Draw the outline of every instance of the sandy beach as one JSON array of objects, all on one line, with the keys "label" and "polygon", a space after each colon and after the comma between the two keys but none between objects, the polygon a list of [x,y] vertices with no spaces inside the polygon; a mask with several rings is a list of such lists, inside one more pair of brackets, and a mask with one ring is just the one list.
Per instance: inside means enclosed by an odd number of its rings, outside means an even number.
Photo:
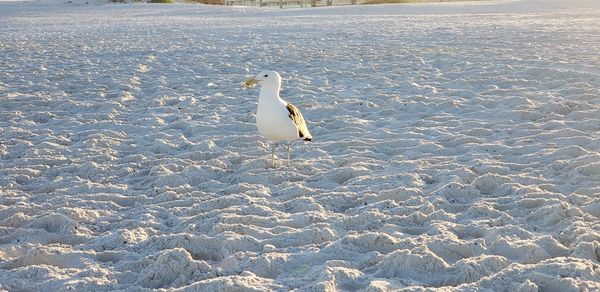
[{"label": "sandy beach", "polygon": [[[301,9],[270,9],[182,4],[161,5],[47,1],[35,2],[0,2],[0,291],[291,291],[600,291],[600,2],[594,1],[538,0],[347,6]],[[281,96],[301,108],[314,142],[293,144],[291,167],[287,167],[285,146],[277,148],[278,164],[270,168],[270,144],[258,134],[255,123],[258,89],[244,89],[241,81],[265,69],[276,70],[283,78]]]}]

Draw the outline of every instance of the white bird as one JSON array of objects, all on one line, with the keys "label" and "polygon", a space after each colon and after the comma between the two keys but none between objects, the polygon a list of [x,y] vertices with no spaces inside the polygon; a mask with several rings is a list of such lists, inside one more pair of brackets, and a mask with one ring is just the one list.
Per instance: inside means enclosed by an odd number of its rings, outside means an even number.
[{"label": "white bird", "polygon": [[312,141],[312,136],[309,132],[304,119],[299,109],[292,104],[280,98],[279,93],[281,85],[281,77],[276,71],[263,71],[254,77],[244,81],[244,87],[252,87],[258,84],[261,86],[259,96],[258,106],[256,116],[256,123],[258,130],[261,135],[272,143],[272,150],[271,165],[275,166],[275,151],[276,143],[281,142],[287,142],[288,158],[288,167],[290,163],[291,150],[290,143],[296,140]]}]

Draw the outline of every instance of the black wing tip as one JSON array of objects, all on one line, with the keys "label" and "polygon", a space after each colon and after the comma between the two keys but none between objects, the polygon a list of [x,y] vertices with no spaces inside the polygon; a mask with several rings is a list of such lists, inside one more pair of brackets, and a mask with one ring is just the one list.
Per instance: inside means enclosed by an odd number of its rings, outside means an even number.
[{"label": "black wing tip", "polygon": [[313,142],[312,141],[312,137],[307,137],[302,139],[305,141]]}]

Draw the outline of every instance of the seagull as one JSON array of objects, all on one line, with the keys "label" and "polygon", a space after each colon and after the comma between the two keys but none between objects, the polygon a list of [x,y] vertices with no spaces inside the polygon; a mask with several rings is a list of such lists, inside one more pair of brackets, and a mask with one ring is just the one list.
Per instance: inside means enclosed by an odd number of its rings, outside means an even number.
[{"label": "seagull", "polygon": [[253,87],[256,85],[261,85],[259,96],[258,106],[256,116],[256,123],[258,130],[261,135],[272,143],[272,149],[271,166],[275,167],[275,147],[278,142],[287,142],[288,158],[288,166],[290,166],[291,147],[291,143],[296,140],[312,141],[312,135],[310,134],[305,121],[299,109],[294,105],[280,98],[279,93],[281,85],[281,77],[276,71],[263,71],[251,78],[244,81],[244,87]]}]

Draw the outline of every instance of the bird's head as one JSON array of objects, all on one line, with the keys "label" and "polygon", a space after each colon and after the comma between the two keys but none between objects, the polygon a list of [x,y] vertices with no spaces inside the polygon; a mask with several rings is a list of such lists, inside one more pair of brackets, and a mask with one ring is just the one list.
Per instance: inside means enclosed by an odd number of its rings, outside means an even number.
[{"label": "bird's head", "polygon": [[253,77],[246,80],[243,82],[244,87],[254,87],[255,85],[266,86],[280,86],[281,82],[281,78],[279,74],[277,72],[268,70],[269,71],[263,71],[259,73]]}]

